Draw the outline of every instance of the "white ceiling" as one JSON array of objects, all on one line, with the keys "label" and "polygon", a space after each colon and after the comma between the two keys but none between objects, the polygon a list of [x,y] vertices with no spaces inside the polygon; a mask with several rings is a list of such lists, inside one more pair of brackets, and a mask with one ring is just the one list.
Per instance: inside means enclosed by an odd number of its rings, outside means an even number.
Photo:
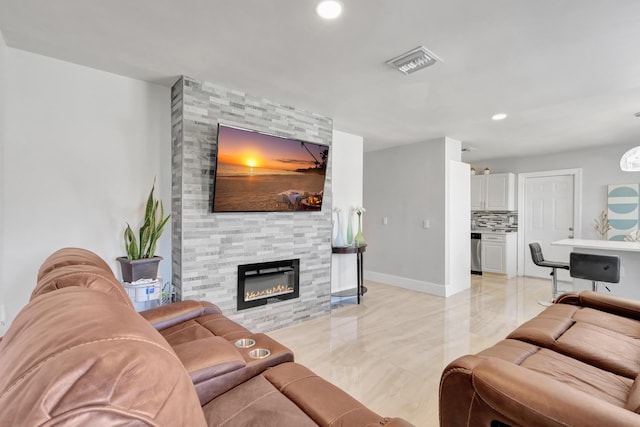
[{"label": "white ceiling", "polygon": [[[345,12],[337,21],[323,21],[314,14],[315,0],[0,0],[0,30],[9,46],[148,81],[170,85],[182,74],[236,89],[332,117],[335,128],[364,136],[366,151],[449,136],[477,149],[463,155],[465,161],[553,152],[598,145],[640,142],[640,118],[633,117],[640,109],[640,0],[343,0]],[[422,44],[445,61],[407,77],[386,65],[385,61]],[[502,122],[491,122],[492,113],[505,112],[510,116]]]}]

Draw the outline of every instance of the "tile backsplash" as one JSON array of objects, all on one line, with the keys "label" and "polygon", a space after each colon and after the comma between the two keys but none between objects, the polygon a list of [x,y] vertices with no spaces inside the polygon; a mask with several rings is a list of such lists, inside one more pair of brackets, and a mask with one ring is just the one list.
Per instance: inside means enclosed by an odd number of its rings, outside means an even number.
[{"label": "tile backsplash", "polygon": [[506,211],[500,212],[494,211],[496,212],[471,212],[471,228],[478,230],[494,229],[508,231],[517,231],[518,225],[518,215],[517,211]]}]

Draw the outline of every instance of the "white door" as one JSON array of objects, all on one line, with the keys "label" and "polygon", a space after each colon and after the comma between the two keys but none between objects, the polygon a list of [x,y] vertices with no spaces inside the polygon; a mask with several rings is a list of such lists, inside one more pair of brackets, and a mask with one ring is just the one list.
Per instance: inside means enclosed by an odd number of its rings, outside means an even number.
[{"label": "white door", "polygon": [[[564,262],[568,263],[571,249],[566,247],[551,246],[550,242],[574,237],[574,202],[575,180],[574,175],[559,175],[532,177],[524,177],[524,223],[521,228],[524,232],[525,253],[524,260],[524,275],[538,277],[549,277],[550,269],[536,266],[532,261],[528,245],[531,242],[540,242],[544,258],[551,261]],[[559,270],[558,280],[570,281],[571,279],[567,270]]]}]

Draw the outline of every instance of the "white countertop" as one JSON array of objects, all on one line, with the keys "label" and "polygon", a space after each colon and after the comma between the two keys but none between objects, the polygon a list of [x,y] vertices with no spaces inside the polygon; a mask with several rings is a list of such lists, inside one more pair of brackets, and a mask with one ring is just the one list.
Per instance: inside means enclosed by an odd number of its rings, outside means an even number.
[{"label": "white countertop", "polygon": [[601,240],[576,239],[564,239],[550,243],[553,245],[560,246],[567,246],[576,248],[597,249],[608,251],[640,252],[640,242],[609,241]]}]

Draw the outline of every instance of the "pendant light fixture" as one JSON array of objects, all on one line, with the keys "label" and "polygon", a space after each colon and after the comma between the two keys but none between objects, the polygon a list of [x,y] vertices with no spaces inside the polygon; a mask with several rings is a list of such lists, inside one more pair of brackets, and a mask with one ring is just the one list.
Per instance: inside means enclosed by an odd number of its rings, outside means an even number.
[{"label": "pendant light fixture", "polygon": [[640,171],[640,146],[636,146],[626,152],[622,157],[620,161],[620,167],[622,171]]},{"label": "pendant light fixture", "polygon": [[[636,146],[625,152],[620,161],[620,167],[622,171],[640,171],[640,146]],[[640,118],[640,112],[634,114],[635,118]]]}]

